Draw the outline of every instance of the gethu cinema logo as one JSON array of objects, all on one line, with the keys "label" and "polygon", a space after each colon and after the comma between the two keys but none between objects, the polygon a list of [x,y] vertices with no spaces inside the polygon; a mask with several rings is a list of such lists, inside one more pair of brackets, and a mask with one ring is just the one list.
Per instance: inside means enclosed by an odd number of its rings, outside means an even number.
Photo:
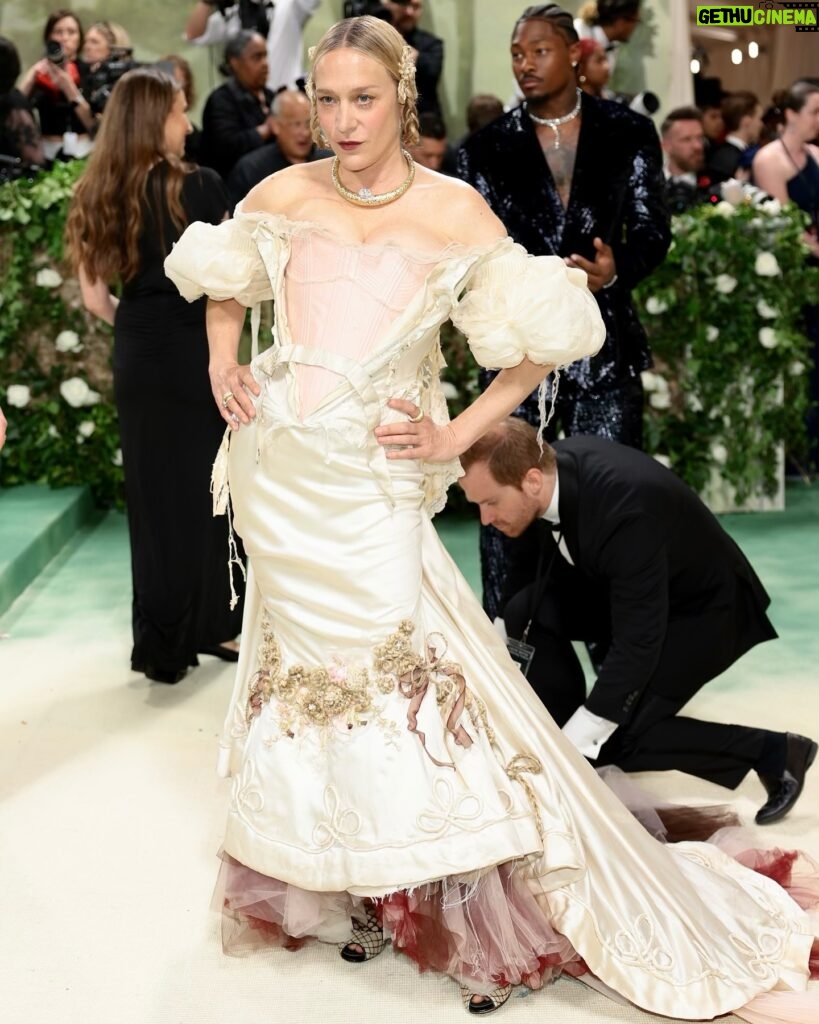
[{"label": "gethu cinema logo", "polygon": [[762,8],[734,5],[717,7],[707,6],[698,6],[696,10],[696,21],[698,25],[787,25],[817,28],[817,4],[802,4],[782,9]]}]

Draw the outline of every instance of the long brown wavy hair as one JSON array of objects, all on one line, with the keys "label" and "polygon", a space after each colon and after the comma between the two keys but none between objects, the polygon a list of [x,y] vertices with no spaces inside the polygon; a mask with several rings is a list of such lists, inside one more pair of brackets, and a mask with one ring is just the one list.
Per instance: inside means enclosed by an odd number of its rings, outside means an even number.
[{"label": "long brown wavy hair", "polygon": [[[184,177],[194,169],[165,150],[164,128],[180,86],[168,73],[154,67],[141,67],[127,72],[116,84],[106,105],[101,127],[86,170],[76,185],[66,224],[67,253],[76,272],[81,266],[91,281],[100,279],[108,283],[130,281],[139,270],[139,240],[144,226],[146,197],[164,252],[166,240],[161,236],[165,210],[180,234],[188,223],[180,198]],[[166,174],[152,176],[148,188],[150,172],[160,161],[165,163]]]}]

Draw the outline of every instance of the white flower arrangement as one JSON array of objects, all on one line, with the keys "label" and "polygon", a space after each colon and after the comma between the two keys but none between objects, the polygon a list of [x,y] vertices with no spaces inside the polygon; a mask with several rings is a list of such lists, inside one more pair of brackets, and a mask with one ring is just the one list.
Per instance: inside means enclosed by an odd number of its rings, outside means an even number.
[{"label": "white flower arrangement", "polygon": [[651,393],[649,397],[649,403],[654,409],[662,410],[670,408],[671,404],[671,397],[669,391],[667,390],[656,390]]},{"label": "white flower arrangement", "polygon": [[759,316],[763,319],[775,319],[779,317],[779,311],[775,308],[769,305],[765,300],[760,298],[756,304],[756,309]]},{"label": "white flower arrangement", "polygon": [[652,296],[647,299],[645,307],[647,312],[652,315],[659,315],[667,311],[669,305],[664,301],[655,296]]},{"label": "white flower arrangement", "polygon": [[714,282],[716,290],[721,294],[731,294],[735,289],[737,285],[737,279],[728,274],[722,273],[716,276]]},{"label": "white flower arrangement", "polygon": [[62,397],[73,409],[97,404],[100,399],[99,393],[91,389],[85,380],[78,377],[74,377],[62,382],[59,389]]},{"label": "white flower arrangement", "polygon": [[758,333],[758,338],[761,345],[767,349],[773,349],[777,347],[779,340],[777,335],[773,328],[767,327],[762,327]]},{"label": "white flower arrangement", "polygon": [[123,456],[122,449],[118,448],[112,457],[110,462],[115,466],[120,468],[123,464]]},{"label": "white flower arrangement", "polygon": [[29,404],[31,397],[31,393],[30,388],[26,385],[11,385],[7,388],[6,395],[7,404],[12,407],[17,408],[24,408]]},{"label": "white flower arrangement", "polygon": [[756,275],[764,277],[774,277],[781,275],[781,270],[778,261],[773,253],[762,251],[757,254],[754,268]]},{"label": "white flower arrangement", "polygon": [[61,285],[63,280],[60,274],[54,269],[46,267],[39,270],[36,275],[35,280],[35,284],[40,287],[55,289]]},{"label": "white flower arrangement", "polygon": [[57,351],[65,353],[72,352],[77,352],[81,350],[83,346],[77,333],[71,330],[63,330],[57,336],[55,340],[55,347]]},{"label": "white flower arrangement", "polygon": [[719,336],[719,328],[714,325],[710,324],[706,326],[705,333],[706,340],[709,342],[715,341]]},{"label": "white flower arrangement", "polygon": [[720,442],[713,442],[710,447],[710,453],[714,462],[719,465],[723,465],[726,463],[728,456],[728,449]]},{"label": "white flower arrangement", "polygon": [[798,376],[802,375],[805,371],[805,365],[802,361],[796,360],[790,364],[789,369],[790,375],[794,376]]},{"label": "white flower arrangement", "polygon": [[78,433],[85,439],[89,438],[94,433],[96,426],[94,422],[90,420],[85,420],[78,425]]},{"label": "white flower arrangement", "polygon": [[735,206],[729,201],[723,200],[717,203],[713,208],[714,213],[725,218],[733,217],[735,214]]}]

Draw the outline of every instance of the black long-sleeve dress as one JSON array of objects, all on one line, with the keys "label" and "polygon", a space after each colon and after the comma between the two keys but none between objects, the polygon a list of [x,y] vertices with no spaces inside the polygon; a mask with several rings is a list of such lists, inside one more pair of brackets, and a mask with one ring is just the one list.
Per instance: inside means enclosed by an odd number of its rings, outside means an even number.
[{"label": "black long-sleeve dress", "polygon": [[[176,675],[197,662],[197,652],[234,637],[240,630],[243,601],[231,612],[228,572],[228,537],[225,517],[212,518],[209,488],[211,467],[225,427],[212,398],[207,370],[208,353],[205,323],[205,300],[187,304],[164,274],[163,262],[179,235],[165,209],[159,226],[146,199],[145,226],[140,242],[140,270],[125,286],[116,314],[113,363],[115,398],[120,423],[133,574],[133,669],[156,678]],[[217,173],[201,167],[186,177],[180,197],[189,222],[202,221],[217,225],[227,212],[227,196]],[[161,163],[150,173],[147,194],[163,194],[167,164]]]}]

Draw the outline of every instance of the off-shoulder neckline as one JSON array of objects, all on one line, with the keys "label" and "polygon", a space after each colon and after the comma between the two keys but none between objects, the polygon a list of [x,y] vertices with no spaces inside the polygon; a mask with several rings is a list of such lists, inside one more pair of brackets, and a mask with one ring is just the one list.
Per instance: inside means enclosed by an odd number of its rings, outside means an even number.
[{"label": "off-shoulder neckline", "polygon": [[240,209],[241,201],[234,210],[234,219],[255,222],[271,222],[284,228],[290,235],[318,233],[345,248],[373,251],[395,250],[413,260],[429,263],[440,262],[450,257],[459,256],[482,255],[514,242],[508,235],[480,245],[468,245],[464,243],[453,241],[436,251],[431,250],[415,249],[396,242],[364,242],[345,239],[326,226],[314,221],[293,219],[284,214],[261,211],[246,212]]}]

